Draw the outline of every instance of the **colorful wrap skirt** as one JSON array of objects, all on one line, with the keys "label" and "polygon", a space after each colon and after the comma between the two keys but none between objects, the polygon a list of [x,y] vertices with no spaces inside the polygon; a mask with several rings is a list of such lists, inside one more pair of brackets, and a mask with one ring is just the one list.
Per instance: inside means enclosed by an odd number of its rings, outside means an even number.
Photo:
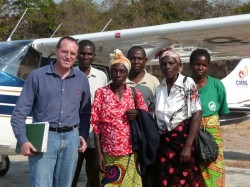
[{"label": "colorful wrap skirt", "polygon": [[100,179],[101,187],[142,187],[142,180],[140,175],[139,172],[140,171],[138,162],[137,161],[137,154],[135,153],[131,153],[133,154],[122,156],[111,156],[107,154],[104,154],[104,159],[106,166],[106,172],[104,173],[100,172]]},{"label": "colorful wrap skirt", "polygon": [[191,161],[187,163],[180,163],[180,157],[181,153],[186,141],[189,134],[190,124],[190,120],[186,120],[186,121],[179,124],[176,128],[171,131],[166,131],[163,135],[162,133],[158,156],[159,174],[159,182],[158,186],[181,187],[196,187],[201,186],[202,182],[201,174],[199,168],[198,162],[196,161],[195,154],[195,150],[194,145],[192,148]]},{"label": "colorful wrap skirt", "polygon": [[225,185],[225,168],[223,150],[223,144],[221,130],[219,120],[219,116],[217,115],[213,115],[215,116],[211,116],[202,118],[202,124],[209,133],[212,134],[219,147],[219,155],[216,161],[208,165],[207,165],[200,163],[200,168],[204,182],[204,186],[209,187],[224,187]]}]

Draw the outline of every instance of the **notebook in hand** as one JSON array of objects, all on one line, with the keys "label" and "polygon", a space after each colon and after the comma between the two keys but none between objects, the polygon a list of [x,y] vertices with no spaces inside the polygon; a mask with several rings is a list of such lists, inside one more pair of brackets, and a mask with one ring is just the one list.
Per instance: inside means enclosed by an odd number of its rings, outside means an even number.
[{"label": "notebook in hand", "polygon": [[[49,123],[47,122],[35,122],[37,123],[26,124],[26,135],[28,139],[35,148],[36,148],[37,152],[46,152],[47,150],[48,135],[49,127]],[[21,153],[21,149],[19,144],[17,142],[16,149],[16,153]]]}]

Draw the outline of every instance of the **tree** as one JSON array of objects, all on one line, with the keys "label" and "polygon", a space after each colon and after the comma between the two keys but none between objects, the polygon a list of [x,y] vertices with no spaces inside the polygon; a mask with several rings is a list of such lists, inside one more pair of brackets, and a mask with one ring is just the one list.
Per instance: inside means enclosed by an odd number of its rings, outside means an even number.
[{"label": "tree", "polygon": [[236,14],[236,10],[237,8],[240,4],[239,0],[214,0],[211,2],[212,8],[211,15],[212,17],[227,16],[234,15]]},{"label": "tree", "polygon": [[59,4],[57,8],[57,10],[59,14],[59,19],[62,23],[62,26],[58,34],[63,35],[81,34],[100,31],[100,24],[102,20],[100,14],[99,8],[97,4],[93,3],[92,0],[73,0],[69,1],[64,1]]},{"label": "tree", "polygon": [[245,3],[239,6],[236,10],[237,13],[241,14],[245,14],[250,13],[250,2],[246,3]]},{"label": "tree", "polygon": [[26,38],[27,38],[50,37],[58,25],[57,18],[56,5],[52,0],[19,0],[15,2],[16,7],[20,9],[29,8],[29,9],[21,26],[17,33],[21,39]]},{"label": "tree", "polygon": [[11,30],[13,23],[17,21],[16,17],[18,16],[18,13],[13,10],[12,4],[10,0],[1,0],[0,3],[0,39],[2,40],[6,40],[11,32]]},{"label": "tree", "polygon": [[28,7],[29,9],[16,32],[13,36],[13,39],[25,39],[45,37],[50,37],[61,22],[62,25],[55,35],[56,36],[79,34],[97,32],[101,31],[108,21],[112,18],[112,21],[106,30],[113,30],[130,28],[175,22],[216,17],[244,13],[248,13],[250,8],[249,2],[248,4],[239,5],[239,0],[160,0],[104,0],[100,6],[92,1],[94,0],[64,0],[60,3],[56,4],[51,0],[0,0],[0,39],[5,40],[11,32],[15,26],[25,9]]},{"label": "tree", "polygon": [[13,36],[12,39],[28,39],[40,37],[49,37],[57,27],[56,21],[57,15],[56,17],[57,11],[56,13],[55,9],[56,4],[51,0],[4,0],[3,3],[8,7],[8,11],[3,11],[3,7],[1,17],[3,18],[1,22],[2,29],[0,31],[2,41],[9,35],[16,25],[21,16],[27,7],[28,8],[27,12]]}]

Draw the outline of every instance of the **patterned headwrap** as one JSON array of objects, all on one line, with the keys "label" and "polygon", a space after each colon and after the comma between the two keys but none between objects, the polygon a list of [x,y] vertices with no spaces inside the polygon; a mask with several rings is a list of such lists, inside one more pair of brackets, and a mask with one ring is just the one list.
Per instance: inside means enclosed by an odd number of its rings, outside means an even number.
[{"label": "patterned headwrap", "polygon": [[129,60],[124,56],[121,50],[117,49],[115,49],[113,54],[110,54],[110,58],[111,58],[110,62],[110,66],[108,67],[110,67],[114,64],[119,63],[124,64],[128,70],[128,72],[131,68],[131,64]]},{"label": "patterned headwrap", "polygon": [[155,58],[159,58],[160,61],[162,57],[168,56],[174,58],[180,66],[179,71],[181,72],[183,68],[183,65],[181,60],[179,54],[178,54],[175,52],[170,48],[163,48],[163,49],[156,53]]}]

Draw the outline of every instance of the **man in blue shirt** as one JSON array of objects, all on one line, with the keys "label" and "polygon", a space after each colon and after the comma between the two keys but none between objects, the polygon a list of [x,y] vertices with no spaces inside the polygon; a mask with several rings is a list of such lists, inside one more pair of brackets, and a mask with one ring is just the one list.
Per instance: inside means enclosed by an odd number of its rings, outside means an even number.
[{"label": "man in blue shirt", "polygon": [[[33,71],[29,76],[24,84],[22,92],[13,111],[11,119],[11,123],[13,130],[18,142],[21,146],[21,153],[26,156],[29,156],[30,180],[31,187],[40,186],[52,186],[69,187],[71,185],[75,170],[78,156],[78,152],[84,152],[87,146],[86,141],[89,131],[89,124],[91,105],[89,84],[86,76],[78,70],[72,67],[76,59],[78,47],[77,42],[73,37],[65,36],[60,39],[56,47],[56,54],[57,58],[56,62]],[[27,116],[32,111],[33,118],[33,122],[39,122],[48,121],[50,125],[49,130],[47,152],[43,153],[37,153],[35,147],[27,140],[25,122]]]}]

